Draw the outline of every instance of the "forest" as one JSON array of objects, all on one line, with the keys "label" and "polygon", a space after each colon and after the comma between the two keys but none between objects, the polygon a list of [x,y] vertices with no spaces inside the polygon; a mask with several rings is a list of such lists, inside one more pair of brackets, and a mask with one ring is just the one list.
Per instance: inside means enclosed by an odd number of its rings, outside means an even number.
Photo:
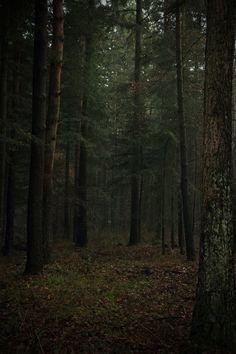
[{"label": "forest", "polygon": [[0,353],[5,354],[107,354],[236,354],[236,298],[235,275],[236,235],[236,115],[235,21],[236,0],[0,0]]}]

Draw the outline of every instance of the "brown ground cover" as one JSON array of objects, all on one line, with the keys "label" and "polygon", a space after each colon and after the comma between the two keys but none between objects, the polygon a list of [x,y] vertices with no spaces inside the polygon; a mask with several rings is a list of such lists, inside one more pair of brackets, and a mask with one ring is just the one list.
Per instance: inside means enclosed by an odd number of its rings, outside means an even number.
[{"label": "brown ground cover", "polygon": [[195,296],[196,274],[196,264],[185,261],[185,257],[178,254],[178,250],[165,256],[160,256],[160,249],[156,246],[142,246],[134,247],[118,246],[104,250],[100,248],[93,248],[75,250],[72,245],[62,244],[58,247],[53,261],[45,267],[44,273],[40,276],[34,277],[22,276],[25,260],[23,256],[11,257],[7,260],[2,258],[0,262],[0,309],[0,353],[50,353],[54,354],[91,353],[130,353],[192,354],[193,350],[188,341],[192,310]]}]

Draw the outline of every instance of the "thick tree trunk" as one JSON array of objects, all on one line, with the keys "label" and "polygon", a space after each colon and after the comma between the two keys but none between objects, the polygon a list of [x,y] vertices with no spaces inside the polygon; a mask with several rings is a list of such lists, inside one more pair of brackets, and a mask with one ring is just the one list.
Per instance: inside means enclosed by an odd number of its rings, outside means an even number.
[{"label": "thick tree trunk", "polygon": [[207,9],[207,30],[204,114],[204,136],[202,204],[199,276],[197,290],[197,295],[192,324],[192,337],[200,345],[218,346],[224,349],[230,348],[236,350],[236,322],[235,285],[233,259],[233,232],[232,209],[232,192],[231,188],[232,176],[232,158],[231,154],[232,146],[232,76],[234,47],[235,1],[226,0],[208,0]]},{"label": "thick tree trunk", "polygon": [[132,126],[133,135],[132,138],[133,149],[132,154],[132,165],[131,188],[131,211],[130,232],[129,245],[134,245],[138,244],[141,240],[140,225],[141,227],[141,199],[140,195],[141,191],[141,174],[140,170],[141,158],[140,133],[141,109],[141,95],[140,86],[141,64],[141,39],[142,17],[142,0],[136,0],[136,21],[135,44],[135,56],[134,79],[134,112]]},{"label": "thick tree trunk", "polygon": [[36,274],[42,271],[43,265],[43,253],[42,220],[43,193],[44,171],[44,152],[45,134],[46,112],[46,84],[47,62],[47,21],[48,7],[47,0],[35,0],[35,28],[34,51],[33,87],[32,100],[32,130],[31,153],[30,173],[28,202],[27,247],[27,254],[26,273]]},{"label": "thick tree trunk", "polygon": [[52,234],[52,223],[53,201],[53,169],[57,132],[57,128],[59,119],[60,109],[61,83],[61,76],[64,42],[64,21],[63,0],[53,0],[53,35],[52,52],[50,72],[49,92],[48,110],[46,124],[46,137],[45,156],[44,179],[43,211],[43,243],[44,261],[48,262],[50,258],[50,241]]},{"label": "thick tree trunk", "polygon": [[0,142],[0,243],[5,237],[5,227],[4,223],[6,210],[4,204],[5,197],[6,171],[6,131],[7,109],[7,90],[8,68],[8,23],[9,9],[9,5],[5,2],[2,9],[1,15],[1,32],[1,56],[0,79],[0,133],[1,137]]},{"label": "thick tree trunk", "polygon": [[186,245],[186,254],[188,260],[194,260],[195,256],[194,241],[191,228],[190,209],[190,204],[188,192],[188,180],[187,165],[186,142],[186,133],[184,112],[183,97],[183,74],[182,51],[182,18],[180,0],[178,0],[176,7],[176,59],[177,81],[177,94],[178,114],[179,124],[180,146],[181,187],[182,196],[183,204],[183,215],[185,235]]}]

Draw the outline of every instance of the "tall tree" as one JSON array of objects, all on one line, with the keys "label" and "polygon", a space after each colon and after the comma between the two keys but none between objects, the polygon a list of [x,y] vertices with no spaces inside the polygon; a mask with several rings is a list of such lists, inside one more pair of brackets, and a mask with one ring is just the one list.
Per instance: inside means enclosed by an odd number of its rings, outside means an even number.
[{"label": "tall tree", "polygon": [[206,54],[205,90],[204,105],[204,139],[202,200],[201,223],[200,259],[196,302],[192,322],[192,338],[201,345],[222,346],[225,350],[228,346],[235,350],[236,344],[236,322],[235,287],[233,253],[232,191],[231,189],[232,175],[232,80],[233,70],[235,11],[236,2],[231,0],[207,0],[207,31]]},{"label": "tall tree", "polygon": [[5,215],[5,207],[4,205],[6,180],[6,130],[7,110],[8,88],[7,89],[8,79],[8,37],[9,27],[9,3],[5,1],[2,5],[1,12],[1,24],[0,51],[1,55],[0,78],[0,133],[1,137],[0,144],[0,239],[4,238],[5,227],[4,223]]},{"label": "tall tree", "polygon": [[130,234],[129,245],[134,245],[140,243],[141,233],[140,227],[141,225],[141,196],[141,171],[140,173],[141,165],[141,152],[140,137],[141,105],[140,77],[141,75],[141,40],[142,18],[142,0],[136,0],[136,16],[135,39],[135,59],[134,68],[134,94],[133,99],[134,111],[132,121],[132,143],[133,147],[132,152],[132,164],[131,187],[131,211]]},{"label": "tall tree", "polygon": [[45,134],[46,112],[46,91],[47,57],[47,48],[48,44],[47,35],[47,28],[48,6],[47,0],[35,0],[35,19],[34,42],[34,54],[33,77],[32,108],[32,128],[31,151],[30,174],[29,186],[28,205],[27,236],[27,252],[26,273],[36,274],[42,271],[43,265],[43,248],[42,225],[43,188],[44,176],[44,152]]},{"label": "tall tree", "polygon": [[87,26],[84,38],[84,53],[83,74],[84,86],[82,96],[80,101],[80,105],[81,127],[80,125],[82,140],[81,138],[79,149],[77,146],[77,152],[79,152],[79,163],[77,160],[77,173],[75,177],[77,179],[75,183],[77,191],[77,196],[75,212],[75,239],[76,245],[83,247],[87,246],[88,241],[87,234],[87,172],[88,156],[87,150],[88,128],[88,105],[90,92],[89,88],[91,72],[92,48],[93,36],[93,20],[95,4],[95,0],[89,0],[87,12]]},{"label": "tall tree", "polygon": [[69,186],[70,172],[70,145],[69,138],[67,138],[67,140],[65,150],[65,176],[64,195],[64,237],[65,239],[69,239],[70,237],[70,190]]},{"label": "tall tree", "polygon": [[47,263],[50,257],[50,242],[52,231],[53,192],[53,173],[54,157],[56,144],[57,132],[60,110],[61,84],[61,76],[64,42],[64,19],[63,0],[53,0],[53,36],[50,73],[49,90],[49,96],[48,109],[46,123],[46,141],[45,156],[44,179],[43,212],[43,241],[44,259]]},{"label": "tall tree", "polygon": [[168,147],[168,139],[164,146],[163,153],[162,173],[162,186],[161,205],[161,237],[162,251],[162,255],[166,254],[165,253],[165,242],[166,244],[165,235],[166,232],[165,227],[165,220],[166,198],[166,192],[165,194],[166,188],[166,159]]},{"label": "tall tree", "polygon": [[[15,211],[15,199],[16,183],[15,170],[16,156],[15,146],[8,146],[7,153],[8,157],[7,162],[6,200],[6,213],[5,234],[5,238],[3,248],[3,252],[6,256],[11,253],[13,244],[14,237]],[[21,58],[22,54],[20,50],[16,55],[16,62],[13,73],[14,77],[13,90],[12,98],[9,103],[9,122],[11,125],[9,133],[9,137],[15,141],[16,137],[16,133],[15,124],[19,114],[19,107],[20,85],[20,70]]]},{"label": "tall tree", "polygon": [[188,184],[187,158],[186,147],[186,136],[185,117],[184,112],[183,89],[183,73],[182,50],[182,9],[181,0],[177,0],[176,9],[176,60],[177,82],[177,98],[178,112],[179,128],[180,150],[180,161],[181,183],[181,191],[183,204],[183,218],[185,234],[186,246],[186,254],[188,260],[194,260],[195,258],[194,240],[191,228],[191,221],[189,212],[190,210],[190,206]]}]

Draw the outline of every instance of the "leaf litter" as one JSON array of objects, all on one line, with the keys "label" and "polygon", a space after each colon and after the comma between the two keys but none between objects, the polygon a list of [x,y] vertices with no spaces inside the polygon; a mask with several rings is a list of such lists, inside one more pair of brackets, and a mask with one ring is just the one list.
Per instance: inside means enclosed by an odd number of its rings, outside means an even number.
[{"label": "leaf litter", "polygon": [[27,354],[34,353],[70,354],[75,353],[121,353],[192,354],[188,340],[195,294],[197,264],[189,262],[175,250],[171,255],[161,256],[160,249],[156,246],[141,245],[136,247],[117,246],[111,249],[74,249],[68,244],[64,244],[56,252],[60,255],[50,264],[46,266],[42,275],[35,277],[22,276],[24,261],[24,257],[12,257],[7,260],[0,258],[0,309],[0,352],[4,354],[21,353]]}]

